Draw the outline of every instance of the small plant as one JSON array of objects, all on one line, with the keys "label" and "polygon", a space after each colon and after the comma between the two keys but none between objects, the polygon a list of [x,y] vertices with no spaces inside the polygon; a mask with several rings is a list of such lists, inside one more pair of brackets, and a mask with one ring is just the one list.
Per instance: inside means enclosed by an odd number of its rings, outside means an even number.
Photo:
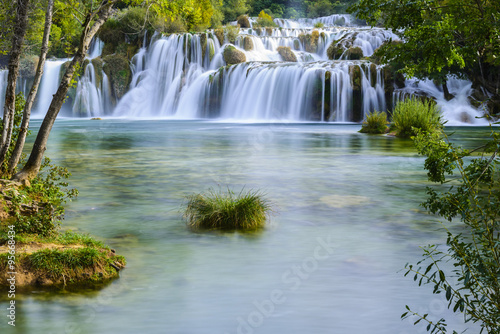
[{"label": "small plant", "polygon": [[184,215],[189,227],[195,229],[245,230],[254,230],[264,227],[270,209],[270,203],[265,199],[263,194],[257,191],[241,192],[237,194],[230,190],[225,193],[211,189],[206,193],[192,195],[188,197],[188,203]]},{"label": "small plant", "polygon": [[379,112],[376,111],[369,113],[366,117],[365,121],[362,124],[362,128],[358,131],[362,133],[375,134],[383,134],[388,131],[387,122],[388,124],[387,118],[387,114],[384,112]]},{"label": "small plant", "polygon": [[398,102],[393,112],[392,117],[395,129],[396,136],[406,138],[416,135],[416,128],[426,132],[439,132],[443,129],[443,124],[440,113],[440,110],[436,103],[430,100],[425,101],[415,98],[411,98]]},{"label": "small plant", "polygon": [[318,28],[319,29],[324,28],[324,24],[322,22],[318,22],[314,24],[314,28]]}]

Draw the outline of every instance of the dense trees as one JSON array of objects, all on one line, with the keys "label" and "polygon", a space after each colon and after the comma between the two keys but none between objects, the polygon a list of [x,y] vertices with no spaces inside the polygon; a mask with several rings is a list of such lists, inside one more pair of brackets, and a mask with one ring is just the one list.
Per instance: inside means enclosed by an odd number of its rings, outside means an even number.
[{"label": "dense trees", "polygon": [[471,80],[479,95],[478,100],[488,100],[491,111],[496,113],[500,112],[500,34],[500,1],[477,0],[362,0],[350,10],[357,14],[359,18],[365,19],[373,25],[382,24],[400,35],[404,43],[394,43],[385,45],[380,53],[384,62],[396,64],[407,74],[419,78],[430,78],[445,84],[447,76],[451,74]]}]

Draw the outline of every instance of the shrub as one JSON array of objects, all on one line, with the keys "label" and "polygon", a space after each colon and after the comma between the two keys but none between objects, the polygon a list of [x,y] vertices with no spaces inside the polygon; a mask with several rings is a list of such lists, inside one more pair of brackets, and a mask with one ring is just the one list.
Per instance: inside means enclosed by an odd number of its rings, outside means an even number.
[{"label": "shrub", "polygon": [[237,24],[239,24],[241,28],[250,28],[250,24],[248,15],[240,15],[237,19]]},{"label": "shrub", "polygon": [[408,138],[416,134],[415,128],[428,132],[432,132],[441,131],[443,126],[439,108],[434,101],[429,100],[425,101],[415,98],[411,98],[398,102],[393,112],[392,117],[395,129],[395,134],[399,137]]},{"label": "shrub", "polygon": [[263,10],[263,11],[260,12],[258,17],[256,21],[253,25],[255,27],[277,27],[277,24],[273,21],[272,17]]},{"label": "shrub", "polygon": [[263,194],[257,191],[252,191],[244,192],[243,190],[237,195],[229,189],[226,194],[221,191],[210,190],[204,194],[196,194],[188,197],[188,203],[184,215],[189,227],[195,229],[245,230],[254,230],[264,227],[270,208],[269,202],[265,199]]},{"label": "shrub", "polygon": [[50,159],[45,158],[41,167],[41,171],[36,178],[32,180],[30,185],[16,190],[11,190],[7,192],[10,200],[8,207],[9,214],[15,218],[16,233],[28,233],[37,234],[45,236],[52,235],[56,232],[64,213],[64,209],[63,205],[66,201],[76,197],[78,195],[78,191],[74,189],[67,189],[68,183],[64,181],[71,175],[66,168],[50,165]]},{"label": "shrub", "polygon": [[319,28],[317,29],[324,28],[324,24],[322,22],[318,22],[314,24],[314,28]]},{"label": "shrub", "polygon": [[387,114],[384,112],[380,112],[374,111],[365,116],[366,118],[362,125],[362,128],[358,131],[362,133],[377,134],[382,134],[388,132],[387,122],[388,124],[387,118]]},{"label": "shrub", "polygon": [[227,25],[225,29],[226,36],[229,43],[235,44],[237,36],[238,36],[239,32],[239,26],[237,26]]},{"label": "shrub", "polygon": [[[446,235],[446,248],[439,245],[430,245],[424,248],[423,259],[415,265],[407,264],[405,276],[410,275],[421,284],[432,284],[434,294],[443,294],[448,302],[448,308],[463,314],[466,322],[477,323],[481,328],[480,333],[500,333],[500,286],[499,282],[500,272],[499,246],[500,242],[500,222],[499,217],[500,197],[499,159],[497,155],[500,147],[500,133],[492,132],[491,138],[485,145],[470,151],[455,146],[437,133],[416,132],[415,144],[419,153],[426,156],[425,166],[430,181],[443,184],[452,181],[452,185],[443,193],[427,187],[428,199],[423,205],[430,213],[436,214],[450,221],[457,216],[463,224],[457,233],[450,231],[443,222]],[[406,305],[407,312],[403,313],[402,318],[417,316],[416,324],[421,321],[427,325],[427,331],[434,333],[448,333],[445,319],[433,319],[426,314],[419,314]],[[475,157],[471,159],[472,151]]]}]

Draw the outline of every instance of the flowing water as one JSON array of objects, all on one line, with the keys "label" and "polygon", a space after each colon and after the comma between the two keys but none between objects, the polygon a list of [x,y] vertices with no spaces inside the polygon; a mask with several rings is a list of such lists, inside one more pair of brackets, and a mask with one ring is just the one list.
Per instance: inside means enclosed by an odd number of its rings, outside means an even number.
[{"label": "flowing water", "polygon": [[[75,92],[71,93],[60,115],[67,117],[104,117],[194,119],[213,119],[268,122],[275,121],[360,122],[369,111],[390,109],[398,99],[412,94],[434,98],[440,106],[449,125],[473,124],[482,126],[487,123],[477,119],[484,112],[473,107],[467,97],[472,93],[471,82],[449,77],[450,92],[455,96],[450,102],[446,100],[441,86],[428,81],[419,82],[408,77],[403,88],[397,87],[384,68],[371,63],[367,58],[386,41],[399,39],[393,32],[384,29],[361,26],[349,15],[333,15],[321,18],[292,20],[276,19],[279,28],[241,28],[235,37],[225,31],[222,36],[216,31],[194,34],[173,34],[169,36],[154,35],[148,45],[144,37],[143,46],[131,60],[132,79],[126,94],[120,98],[114,97],[111,81],[106,74],[89,62],[80,78]],[[66,60],[47,60],[33,117],[43,117],[61,76],[60,71]],[[231,44],[245,55],[246,62],[228,67],[223,57],[224,49]],[[88,59],[100,58],[104,44],[97,38],[89,49]],[[327,58],[327,50],[334,40],[343,51],[333,61]],[[285,61],[279,53],[278,47],[289,47],[298,62]],[[349,48],[359,48],[362,52],[363,60],[348,60]],[[0,74],[0,96],[4,91],[6,74],[4,69]],[[20,80],[18,89],[27,93],[27,80]],[[316,23],[324,23],[324,28],[313,28]]]},{"label": "flowing water", "polygon": [[[9,333],[348,333],[419,333],[425,331],[400,318],[406,304],[437,318],[446,317],[454,329],[463,327],[461,317],[448,314],[444,301],[427,287],[420,287],[400,271],[406,263],[420,260],[420,245],[445,242],[445,236],[435,218],[424,213],[417,205],[425,199],[426,174],[422,169],[423,159],[415,154],[411,141],[382,136],[368,136],[357,133],[359,125],[344,125],[293,123],[245,124],[198,121],[139,120],[112,120],[94,121],[65,119],[55,123],[46,155],[72,171],[71,185],[79,189],[80,197],[68,205],[64,228],[92,234],[109,244],[128,259],[127,268],[121,272],[120,278],[101,290],[48,292],[41,289],[16,296],[17,320],[15,328],[9,328]],[[260,233],[246,234],[193,233],[186,228],[181,211],[187,195],[218,186],[234,189],[262,189],[276,208],[268,227]],[[481,128],[457,128],[456,139],[471,146],[488,131]],[[7,328],[6,321],[0,321],[0,332]],[[0,308],[5,310],[6,302],[0,302]]]}]

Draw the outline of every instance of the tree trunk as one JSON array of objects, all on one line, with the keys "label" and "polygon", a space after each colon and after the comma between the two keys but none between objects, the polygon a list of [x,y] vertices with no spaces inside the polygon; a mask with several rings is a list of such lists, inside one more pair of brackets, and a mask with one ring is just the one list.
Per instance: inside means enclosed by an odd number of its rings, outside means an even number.
[{"label": "tree trunk", "polygon": [[19,71],[19,63],[26,31],[28,18],[28,7],[30,0],[17,0],[16,19],[14,27],[14,32],[12,40],[12,47],[9,60],[8,69],[8,77],[4,108],[3,123],[3,127],[0,140],[0,169],[3,169],[5,161],[4,161],[9,148],[12,135],[15,109],[15,92],[17,79]]},{"label": "tree trunk", "polygon": [[57,91],[54,95],[46,115],[42,123],[37,136],[28,160],[23,169],[12,178],[18,181],[31,180],[36,177],[40,169],[41,164],[50,132],[58,114],[63,104],[72,79],[76,69],[76,64],[81,64],[88,50],[90,42],[99,29],[105,22],[111,13],[112,7],[116,0],[103,0],[97,10],[88,14],[83,25],[84,28],[81,35],[78,49],[66,71],[59,86]]},{"label": "tree trunk", "polygon": [[26,101],[23,113],[23,117],[15,147],[9,160],[8,173],[11,176],[19,162],[25,142],[28,130],[30,119],[31,109],[35,99],[41,79],[48,49],[49,38],[52,22],[53,9],[54,5],[54,0],[48,0],[45,19],[44,31],[40,55],[33,84]]}]

